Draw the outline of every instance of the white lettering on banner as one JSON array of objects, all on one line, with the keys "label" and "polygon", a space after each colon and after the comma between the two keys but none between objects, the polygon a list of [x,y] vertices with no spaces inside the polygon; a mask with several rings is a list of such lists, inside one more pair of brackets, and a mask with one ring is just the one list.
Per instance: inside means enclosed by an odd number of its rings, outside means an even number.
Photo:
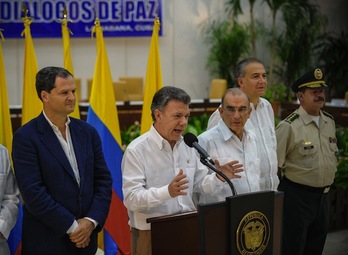
[{"label": "white lettering on banner", "polygon": [[155,1],[144,1],[146,2],[130,0],[125,0],[124,3],[124,7],[123,14],[124,12],[123,21],[124,21],[128,22],[133,20],[134,21],[153,21],[156,16],[157,8],[157,2]]},{"label": "white lettering on banner", "polygon": [[152,31],[153,29],[153,25],[136,25],[135,28],[136,31]]},{"label": "white lettering on banner", "polygon": [[[130,32],[134,31],[132,27],[129,25],[109,25],[107,26],[101,26],[104,32]],[[85,32],[91,32],[93,27],[94,26],[85,26]]]},{"label": "white lettering on banner", "polygon": [[99,1],[91,0],[70,1],[60,0],[32,0],[28,1],[0,0],[0,17],[4,22],[17,23],[22,23],[22,3],[25,3],[28,9],[28,15],[32,18],[34,23],[49,23],[56,22],[62,18],[64,6],[66,5],[69,19],[73,20],[73,22],[78,22],[89,23],[94,21],[96,12],[100,22],[128,22],[135,21],[150,22],[154,20],[157,14],[158,0],[97,0]]}]

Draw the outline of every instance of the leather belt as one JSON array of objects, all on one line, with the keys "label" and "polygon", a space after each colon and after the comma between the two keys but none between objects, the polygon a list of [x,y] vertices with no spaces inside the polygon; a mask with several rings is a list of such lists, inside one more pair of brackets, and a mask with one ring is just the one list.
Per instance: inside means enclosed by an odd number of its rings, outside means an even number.
[{"label": "leather belt", "polygon": [[321,187],[315,187],[309,186],[302,184],[297,183],[290,180],[284,176],[283,177],[283,181],[284,181],[291,185],[300,189],[302,189],[310,192],[319,193],[328,193],[330,189],[330,184],[329,186]]}]

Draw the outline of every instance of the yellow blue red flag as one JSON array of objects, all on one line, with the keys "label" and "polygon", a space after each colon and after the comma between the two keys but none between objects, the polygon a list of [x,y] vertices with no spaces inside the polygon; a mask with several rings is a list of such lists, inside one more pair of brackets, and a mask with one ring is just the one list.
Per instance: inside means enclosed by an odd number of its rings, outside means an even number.
[{"label": "yellow blue red flag", "polygon": [[127,211],[123,203],[122,184],[121,163],[123,154],[120,130],[115,98],[113,90],[112,78],[101,26],[98,18],[91,32],[96,34],[96,42],[97,54],[91,91],[90,104],[87,116],[87,122],[96,128],[101,138],[103,150],[106,162],[113,178],[113,186],[112,199],[109,213],[104,228],[104,251],[105,255],[128,255],[131,253],[130,244],[130,229],[128,223],[128,216]]},{"label": "yellow blue red flag", "polygon": [[20,199],[18,215],[17,221],[15,225],[12,229],[8,239],[8,243],[11,255],[21,255],[22,253],[22,239],[21,239],[23,215],[23,209],[21,199]]},{"label": "yellow blue red flag", "polygon": [[42,103],[38,97],[35,86],[36,74],[38,71],[38,67],[34,47],[31,34],[30,27],[32,20],[30,17],[26,16],[22,19],[25,28],[22,33],[25,37],[24,62],[23,92],[22,109],[22,125],[23,125],[40,114],[42,110]]},{"label": "yellow blue red flag", "polygon": [[142,134],[148,131],[153,123],[151,115],[151,107],[152,99],[157,90],[158,90],[163,86],[161,65],[160,58],[159,44],[158,39],[158,35],[160,27],[160,21],[158,17],[155,18],[152,36],[150,46],[148,58],[146,78],[145,82],[144,97],[142,110],[141,125],[141,134]]},{"label": "yellow blue red flag", "polygon": [[[68,25],[69,20],[67,18],[67,12],[66,7],[64,8],[63,19],[61,20],[62,26],[62,38],[63,42],[64,62],[64,68],[68,70],[70,73],[74,74],[73,65],[70,50],[70,35],[71,31],[69,30]],[[77,91],[76,95],[76,99],[74,111],[69,115],[72,117],[80,119],[79,103],[79,99],[78,94],[81,91]]]},{"label": "yellow blue red flag", "polygon": [[11,155],[12,150],[12,126],[11,122],[9,105],[8,96],[7,86],[6,82],[5,67],[3,57],[2,47],[2,43],[4,39],[1,30],[0,31],[0,128],[1,126],[0,135],[0,144],[4,145],[7,149]]},{"label": "yellow blue red flag", "polygon": [[[0,135],[0,144],[4,145],[8,149],[10,156],[12,151],[12,140],[13,134],[10,113],[9,107],[8,94],[6,82],[5,67],[3,59],[2,44],[4,40],[3,34],[0,29],[0,109],[0,128],[1,126]],[[11,255],[21,255],[21,244],[22,222],[23,215],[22,210],[22,205],[20,201],[17,221],[15,225],[12,229],[10,235],[8,239],[8,243],[10,250]]]}]

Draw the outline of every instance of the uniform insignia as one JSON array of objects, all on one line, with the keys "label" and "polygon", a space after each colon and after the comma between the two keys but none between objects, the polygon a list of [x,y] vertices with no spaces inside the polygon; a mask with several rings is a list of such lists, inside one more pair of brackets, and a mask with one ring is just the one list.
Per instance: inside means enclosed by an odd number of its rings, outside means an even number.
[{"label": "uniform insignia", "polygon": [[294,113],[290,114],[285,120],[286,122],[291,123],[300,116],[298,115],[300,114]]},{"label": "uniform insignia", "polygon": [[324,115],[332,119],[333,121],[334,119],[334,117],[330,114],[328,112],[322,111]]},{"label": "uniform insignia", "polygon": [[323,75],[323,74],[321,70],[321,69],[318,68],[314,70],[314,77],[318,80],[322,79]]},{"label": "uniform insignia", "polygon": [[306,141],[302,144],[304,144],[304,148],[303,146],[304,150],[313,149],[314,147],[310,141]]}]

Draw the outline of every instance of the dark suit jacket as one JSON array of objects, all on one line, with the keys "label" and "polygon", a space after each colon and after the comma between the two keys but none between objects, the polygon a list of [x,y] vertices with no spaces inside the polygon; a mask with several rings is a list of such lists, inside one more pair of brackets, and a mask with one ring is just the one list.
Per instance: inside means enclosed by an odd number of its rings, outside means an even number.
[{"label": "dark suit jacket", "polygon": [[[71,122],[69,126],[80,176],[80,187],[77,182],[72,168],[54,132],[42,113],[37,117],[18,129],[13,138],[13,159],[15,172],[21,194],[24,201],[22,239],[22,255],[44,255],[95,254],[97,249],[97,232],[100,231],[107,217],[111,200],[112,178],[104,159],[100,138],[96,130],[84,121],[70,118]],[[76,248],[66,233],[71,226],[74,220],[88,216],[98,222],[98,226],[92,233],[90,245],[83,249]]]}]

